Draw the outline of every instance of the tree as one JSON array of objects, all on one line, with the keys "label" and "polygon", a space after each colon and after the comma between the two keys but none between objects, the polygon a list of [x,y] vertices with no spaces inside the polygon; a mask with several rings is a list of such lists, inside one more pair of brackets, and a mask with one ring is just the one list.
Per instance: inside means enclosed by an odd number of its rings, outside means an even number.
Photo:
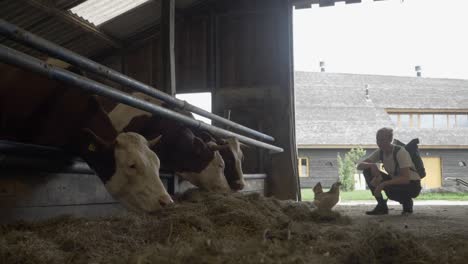
[{"label": "tree", "polygon": [[365,155],[366,151],[360,147],[353,148],[347,153],[346,153],[344,158],[342,158],[339,153],[337,156],[338,167],[340,180],[342,185],[341,184],[341,189],[345,191],[354,191],[354,175],[356,171],[357,162]]}]

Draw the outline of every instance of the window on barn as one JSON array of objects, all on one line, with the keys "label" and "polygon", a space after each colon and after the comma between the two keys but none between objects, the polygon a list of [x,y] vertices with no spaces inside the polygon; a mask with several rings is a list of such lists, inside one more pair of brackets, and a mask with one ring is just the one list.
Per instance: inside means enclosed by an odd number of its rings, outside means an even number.
[{"label": "window on barn", "polygon": [[390,117],[392,122],[394,125],[398,125],[398,114],[389,114]]},{"label": "window on barn", "polygon": [[435,114],[434,117],[434,128],[447,128],[447,115],[441,114]]},{"label": "window on barn", "polygon": [[468,128],[468,114],[458,114],[456,115],[456,119],[457,127],[459,127]]},{"label": "window on barn", "polygon": [[[204,92],[202,93],[190,93],[176,94],[176,98],[186,101],[189,103],[202,109],[209,112],[212,112],[212,97],[210,92]],[[194,114],[195,119],[202,121],[208,124],[211,124],[211,120],[209,119],[196,114]]]},{"label": "window on barn", "polygon": [[440,128],[444,129],[463,128],[468,128],[468,113],[411,113],[389,112],[388,114],[395,126],[403,128]]},{"label": "window on barn", "polygon": [[454,114],[449,114],[448,117],[448,127],[451,128],[455,128],[456,126],[456,115]]},{"label": "window on barn", "polygon": [[433,115],[431,114],[421,114],[420,117],[420,124],[419,128],[433,128]]},{"label": "window on barn", "polygon": [[401,114],[399,120],[399,127],[405,128],[409,128],[411,125],[411,121],[410,114]]},{"label": "window on barn", "polygon": [[308,158],[302,157],[300,158],[298,158],[298,162],[299,174],[300,177],[308,177],[309,175],[309,163]]}]

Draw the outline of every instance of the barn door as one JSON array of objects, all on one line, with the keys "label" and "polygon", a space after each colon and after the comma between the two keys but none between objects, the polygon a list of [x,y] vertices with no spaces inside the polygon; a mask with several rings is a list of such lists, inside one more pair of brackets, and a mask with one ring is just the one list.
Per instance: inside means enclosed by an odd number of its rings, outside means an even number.
[{"label": "barn door", "polygon": [[425,189],[441,188],[442,184],[441,169],[441,164],[440,157],[422,157],[423,162],[426,170],[426,176],[421,182],[422,187]]}]

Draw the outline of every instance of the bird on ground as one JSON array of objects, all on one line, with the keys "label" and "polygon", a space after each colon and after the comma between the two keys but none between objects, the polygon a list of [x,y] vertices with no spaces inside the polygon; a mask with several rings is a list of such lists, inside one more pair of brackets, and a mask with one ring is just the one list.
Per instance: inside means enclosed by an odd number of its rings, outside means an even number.
[{"label": "bird on ground", "polygon": [[339,188],[342,184],[338,181],[333,184],[329,191],[325,192],[323,192],[322,186],[320,182],[319,182],[315,185],[313,189],[314,193],[314,204],[317,208],[318,210],[323,211],[331,211],[331,210],[338,202],[340,193]]}]

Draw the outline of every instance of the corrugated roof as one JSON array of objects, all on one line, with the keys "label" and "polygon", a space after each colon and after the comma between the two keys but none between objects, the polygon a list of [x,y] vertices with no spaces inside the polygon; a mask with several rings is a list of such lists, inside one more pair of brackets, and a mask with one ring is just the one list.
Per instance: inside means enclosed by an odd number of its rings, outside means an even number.
[{"label": "corrugated roof", "polygon": [[[113,47],[110,43],[99,37],[75,23],[64,20],[62,16],[56,14],[60,12],[62,8],[68,8],[73,3],[74,5],[83,1],[71,1],[59,0],[56,7],[43,5],[41,1],[30,1],[2,0],[0,3],[0,17],[8,22],[16,25],[30,32],[61,46],[88,57],[98,54],[100,52]],[[28,54],[36,57],[47,56],[35,50],[0,36],[0,43]],[[63,11],[65,16],[67,11]]]},{"label": "corrugated roof", "polygon": [[[383,126],[394,127],[389,115],[385,112],[385,108],[406,109],[468,109],[468,80],[368,75],[328,73],[316,72],[295,72],[296,137],[298,145],[375,145],[375,132]],[[396,128],[395,133],[396,137],[406,142],[415,137],[419,137],[422,145],[437,145],[468,146],[468,128],[438,129]],[[366,100],[366,86],[368,87],[370,100]]]},{"label": "corrugated roof", "polygon": [[156,11],[161,9],[161,1],[149,1],[119,16],[104,23],[100,27],[100,29],[117,38],[124,40],[138,32],[139,32],[159,22],[160,17],[160,12]]},{"label": "corrugated roof", "polygon": [[93,24],[97,26],[134,8],[150,0],[87,0],[79,5],[70,9],[71,12]]},{"label": "corrugated roof", "polygon": [[[67,10],[85,2],[85,0],[57,0],[53,1],[31,0],[26,1],[10,0],[0,0],[0,18],[30,32],[87,57],[92,57],[110,49],[124,47],[124,41],[147,29],[155,26],[159,20],[161,9],[161,0],[150,0],[129,11],[103,23],[100,27],[96,27]],[[0,44],[14,48],[33,56],[37,57],[46,55],[0,36]],[[102,0],[99,2],[112,4],[106,11],[109,15],[118,9],[122,11],[123,5],[117,4],[144,0],[114,0],[110,1]],[[176,0],[176,9],[183,9],[205,0]],[[95,15],[103,16],[98,10]]]},{"label": "corrugated roof", "polygon": [[83,2],[87,1],[85,0],[55,0],[55,6],[60,9],[63,10],[67,10],[80,4]]}]

